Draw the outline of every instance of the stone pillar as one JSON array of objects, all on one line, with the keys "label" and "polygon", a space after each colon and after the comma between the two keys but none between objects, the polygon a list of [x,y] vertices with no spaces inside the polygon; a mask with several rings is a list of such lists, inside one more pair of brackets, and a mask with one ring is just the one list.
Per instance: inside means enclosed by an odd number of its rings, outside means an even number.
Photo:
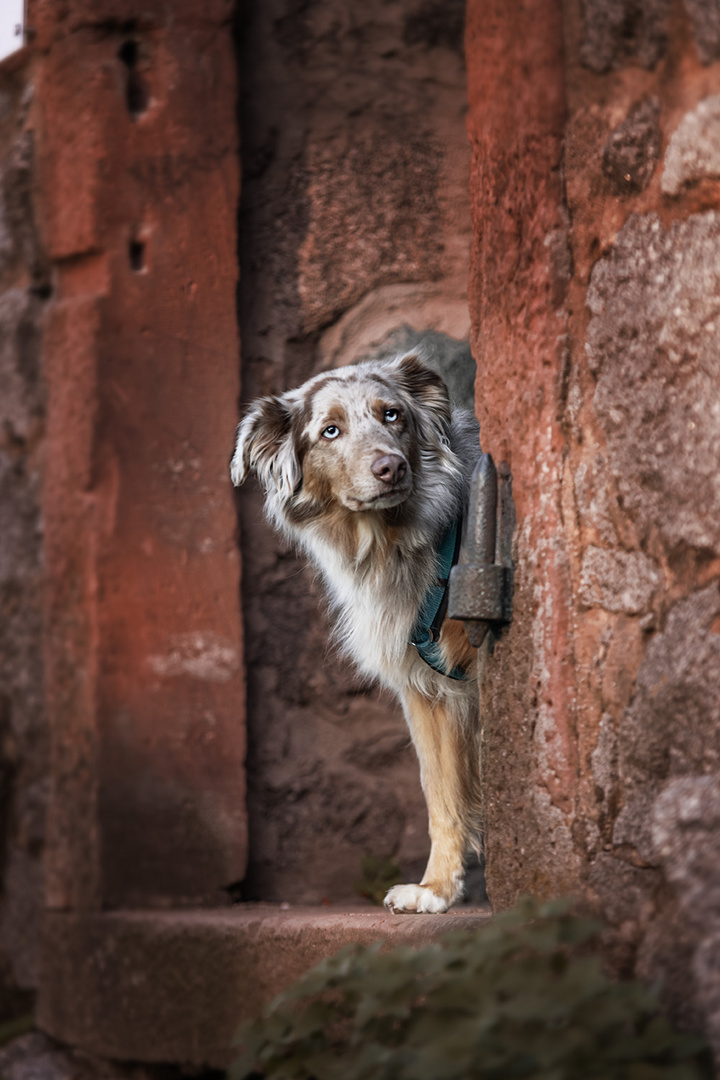
[{"label": "stone pillar", "polygon": [[571,266],[561,170],[565,111],[561,8],[558,0],[536,0],[523,4],[498,3],[470,3],[467,29],[469,128],[473,149],[471,189],[475,235],[469,292],[473,346],[478,368],[476,405],[483,449],[511,467],[517,516],[515,619],[486,668],[483,689],[483,743],[488,885],[495,906],[510,904],[520,892],[558,893],[575,885],[578,862],[571,835],[575,797],[576,756],[572,653],[570,636],[571,586],[560,495],[564,442],[562,414],[567,381],[567,315],[564,302]]},{"label": "stone pillar", "polygon": [[509,905],[520,892],[578,892],[609,921],[606,952],[616,971],[663,979],[666,996],[684,1025],[708,1031],[720,1055],[717,890],[720,867],[717,778],[720,770],[720,545],[717,464],[720,459],[720,311],[720,186],[717,11],[712,3],[652,4],[532,0],[507,5],[470,2],[467,42],[476,238],[470,296],[484,447],[511,464],[517,510],[515,621],[484,662],[483,716],[489,894],[497,906]]},{"label": "stone pillar", "polygon": [[53,910],[223,902],[222,888],[244,875],[246,851],[244,784],[244,696],[235,518],[227,469],[238,398],[236,208],[239,188],[235,116],[236,90],[229,3],[126,3],[38,3],[31,15],[39,57],[36,114],[39,156],[38,200],[55,287],[45,326],[43,357],[48,391],[47,450],[44,483],[47,701],[53,736],[53,779],[47,859],[47,904]]},{"label": "stone pillar", "polygon": [[42,466],[45,400],[41,361],[41,326],[49,289],[48,275],[32,204],[35,146],[32,125],[32,67],[28,49],[4,59],[0,65],[0,865],[2,869],[2,898],[0,902],[0,1015],[7,1018],[27,1007],[23,997],[14,993],[11,986],[33,987],[37,980],[37,940],[43,907],[42,853],[49,767],[49,744],[43,697],[42,634],[43,585],[40,480]]}]

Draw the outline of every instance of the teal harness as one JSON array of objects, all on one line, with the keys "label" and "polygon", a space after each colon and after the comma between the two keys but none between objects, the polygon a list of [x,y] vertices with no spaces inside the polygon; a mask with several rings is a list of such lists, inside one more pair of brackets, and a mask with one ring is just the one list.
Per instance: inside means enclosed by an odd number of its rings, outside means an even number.
[{"label": "teal harness", "polygon": [[461,681],[469,678],[460,667],[447,669],[438,641],[443,621],[447,611],[450,570],[458,562],[462,530],[462,517],[454,521],[442,537],[437,551],[437,565],[438,577],[426,592],[413,628],[411,641],[421,658],[433,669],[450,678]]}]

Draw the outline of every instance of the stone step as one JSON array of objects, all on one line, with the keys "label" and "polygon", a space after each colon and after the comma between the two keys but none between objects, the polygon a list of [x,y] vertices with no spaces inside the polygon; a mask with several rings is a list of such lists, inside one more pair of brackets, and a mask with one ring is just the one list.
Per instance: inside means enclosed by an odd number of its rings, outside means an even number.
[{"label": "stone step", "polygon": [[242,1020],[256,1015],[272,998],[316,963],[351,943],[369,944],[384,938],[389,944],[422,945],[449,931],[476,929],[489,922],[489,909],[458,908],[445,915],[394,915],[376,907],[281,907],[269,904],[242,904],[231,908],[173,911],[120,911],[92,914],[47,913],[44,928],[37,1026],[54,1038],[101,1057],[142,1062],[170,1062],[224,1068],[232,1058],[232,1041]]}]

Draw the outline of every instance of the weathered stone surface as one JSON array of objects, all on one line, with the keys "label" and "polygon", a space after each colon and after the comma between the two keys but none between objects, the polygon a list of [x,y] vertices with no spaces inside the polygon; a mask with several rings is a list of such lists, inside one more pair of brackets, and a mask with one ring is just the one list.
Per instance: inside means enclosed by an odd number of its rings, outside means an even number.
[{"label": "weathered stone surface", "polygon": [[669,0],[583,0],[584,31],[580,54],[583,64],[595,72],[601,73],[635,60],[644,67],[652,68],[664,53],[667,45],[667,35],[665,21],[670,7]]},{"label": "weathered stone surface", "polygon": [[[42,417],[42,388],[38,357],[40,339],[39,306],[27,289],[15,288],[5,290],[0,297],[0,325],[2,332],[0,339],[0,396],[1,416],[6,452],[12,440],[24,445],[37,430]],[[5,551],[3,555],[10,562],[9,554]]]},{"label": "weathered stone surface", "polygon": [[47,269],[44,256],[40,248],[35,227],[32,203],[32,170],[34,155],[34,133],[24,127],[32,99],[33,85],[28,81],[12,111],[12,117],[20,131],[10,143],[0,171],[0,275],[24,265],[26,271],[35,279],[47,277]]},{"label": "weathered stone surface", "polygon": [[480,929],[489,919],[489,912],[468,910],[440,916],[395,916],[379,909],[359,908],[342,911],[294,908],[282,912],[269,905],[240,905],[229,911],[147,912],[119,912],[92,916],[50,915],[45,930],[43,985],[38,1007],[39,1026],[53,1036],[101,1056],[122,1060],[226,1066],[232,1057],[231,1043],[242,1021],[256,1015],[282,990],[320,960],[353,943],[423,944],[450,930]]},{"label": "weathered stone surface", "polygon": [[597,786],[600,790],[602,800],[608,805],[612,796],[614,787],[617,782],[617,739],[612,716],[606,712],[601,719],[596,746],[591,755],[591,765],[593,777]]},{"label": "weathered stone surface", "polygon": [[362,297],[371,281],[374,287],[396,281],[434,280],[442,271],[442,222],[438,202],[442,149],[432,130],[415,131],[416,118],[402,115],[388,119],[379,117],[369,129],[366,119],[351,121],[341,137],[309,144],[306,161],[309,183],[305,194],[309,202],[307,230],[300,250],[298,289],[303,311],[302,333],[309,333],[333,321]]},{"label": "weathered stone surface", "polygon": [[[567,356],[565,296],[572,267],[560,169],[565,112],[560,5],[548,0],[536,0],[523,8],[523,18],[537,29],[533,35],[517,33],[517,12],[507,3],[469,3],[466,41],[470,111],[468,125],[473,147],[471,198],[476,235],[470,277],[471,341],[478,368],[476,399],[483,448],[511,468],[518,526],[513,548],[516,565],[513,623],[494,645],[492,655],[483,654],[482,721],[488,892],[494,905],[505,906],[526,890],[542,895],[574,889],[579,865],[573,836],[576,760],[574,704],[568,676],[571,669],[569,563],[555,483],[561,472],[562,429],[559,420],[566,388]],[[498,94],[498,86],[513,86],[513,94]]]},{"label": "weathered stone surface", "polygon": [[608,178],[615,194],[643,191],[649,183],[660,155],[661,135],[659,124],[660,102],[654,97],[633,106],[626,119],[613,129],[605,145],[603,153],[603,171]]},{"label": "weathered stone surface", "polygon": [[704,1018],[716,1060],[720,1060],[720,980],[717,975],[720,970],[720,933],[716,932],[705,936],[693,956],[692,969],[703,1005]]},{"label": "weathered stone surface", "polygon": [[636,614],[646,609],[662,582],[658,568],[648,557],[639,552],[628,552],[590,546],[585,550],[579,583],[579,600],[587,607],[600,606],[610,611]]},{"label": "weathered stone surface", "polygon": [[219,4],[198,17],[193,5],[151,8],[135,23],[136,6],[130,1],[87,12],[78,24],[60,4],[45,7],[47,54],[40,65],[37,90],[42,215],[58,282],[45,337],[45,370],[49,391],[48,436],[53,446],[45,476],[48,700],[55,735],[48,889],[50,907],[84,908],[117,903],[225,902],[224,887],[243,876],[246,856],[242,648],[237,589],[239,568],[231,487],[226,466],[238,394],[236,302],[237,260],[233,223],[238,195],[234,55],[226,8]]},{"label": "weathered stone surface", "polygon": [[634,866],[615,857],[611,853],[601,852],[592,863],[589,870],[589,882],[601,899],[605,916],[612,925],[619,928],[628,923],[637,924],[651,900],[653,892],[657,886],[660,874],[656,869]]},{"label": "weathered stone surface", "polygon": [[3,949],[12,960],[13,972],[18,985],[27,988],[37,988],[39,975],[38,956],[38,944],[43,911],[44,889],[43,863],[39,857],[42,849],[28,847],[22,844],[22,837],[18,837],[9,848],[7,862],[4,868],[5,895],[0,922],[0,943]]},{"label": "weathered stone surface", "polygon": [[652,836],[657,857],[662,861],[668,879],[672,882],[683,916],[689,928],[694,947],[692,970],[706,1019],[706,1027],[716,1053],[720,1057],[720,967],[718,963],[720,940],[720,877],[717,872],[720,861],[720,778],[717,774],[692,776],[670,781],[655,802],[652,815]]},{"label": "weathered stone surface", "polygon": [[465,23],[465,0],[423,0],[415,9],[408,12],[405,17],[404,34],[404,41],[410,45],[419,43],[430,49],[446,47],[462,55]]},{"label": "weathered stone surface", "polygon": [[0,1068],[6,1080],[73,1080],[77,1072],[77,1063],[68,1052],[39,1032],[34,1032],[15,1040],[0,1050]]},{"label": "weathered stone surface", "polygon": [[166,1064],[161,1067],[125,1065],[94,1057],[82,1051],[72,1050],[52,1040],[42,1033],[37,1031],[15,1039],[0,1050],[0,1071],[5,1080],[175,1080],[183,1075],[181,1065],[175,1068]]},{"label": "weathered stone surface", "polygon": [[720,177],[720,94],[703,99],[692,112],[687,113],[671,137],[666,152],[661,184],[664,194],[677,195],[686,184],[708,177]]},{"label": "weathered stone surface", "polygon": [[602,455],[596,455],[592,460],[579,462],[574,474],[574,490],[577,509],[585,524],[593,528],[601,541],[612,545],[616,544],[618,538],[612,515],[612,497],[608,489],[606,461]]},{"label": "weathered stone surface", "polygon": [[720,928],[720,879],[717,873],[717,867],[720,860],[720,778],[716,775],[699,775],[673,780],[666,786],[653,807],[652,822],[652,835],[657,855],[665,865],[667,876],[675,886],[687,919],[705,934]]},{"label": "weathered stone surface", "polygon": [[654,619],[654,615],[643,616],[643,620],[623,613],[611,620],[611,633],[603,642],[599,658],[602,657],[600,690],[603,706],[617,722],[631,701],[635,690],[635,683],[638,667],[643,658],[647,642],[647,635],[642,625],[648,619]]},{"label": "weathered stone surface", "polygon": [[669,615],[665,629],[650,642],[638,673],[634,700],[623,716],[618,733],[619,771],[623,787],[623,807],[615,823],[613,840],[616,845],[630,844],[645,863],[657,862],[652,832],[652,817],[655,800],[668,779],[684,775],[717,771],[720,765],[720,699],[717,688],[720,677],[720,635],[711,631],[720,610],[720,594],[715,584],[675,605]]},{"label": "weathered stone surface", "polygon": [[610,462],[626,507],[645,531],[655,524],[671,544],[680,542],[720,552],[720,489],[716,464],[720,456],[720,407],[715,391],[720,377],[720,216],[713,212],[674,222],[666,232],[656,215],[631,216],[608,257],[595,264],[587,299],[592,316],[587,333],[587,357],[598,379],[594,403],[608,442]]},{"label": "weathered stone surface", "polygon": [[49,743],[43,703],[42,620],[42,547],[43,523],[40,505],[40,487],[44,441],[45,396],[41,359],[41,329],[47,291],[47,274],[37,230],[32,199],[34,176],[34,141],[31,119],[32,85],[29,71],[22,65],[12,73],[4,72],[0,81],[0,871],[3,880],[0,904],[0,1014],[10,1016],[28,1006],[16,987],[34,987],[37,973],[36,937],[43,901],[42,857],[49,762]]},{"label": "weathered stone surface", "polygon": [[720,56],[720,9],[714,0],[683,0],[684,7],[691,19],[693,37],[699,57],[704,64],[708,64]]},{"label": "weathered stone surface", "polygon": [[[459,395],[468,390],[467,265],[471,238],[467,186],[469,155],[465,126],[465,77],[457,48],[463,20],[463,4],[370,1],[360,11],[335,3],[288,5],[282,0],[257,0],[243,5],[241,38],[243,175],[241,219],[243,398],[296,386],[318,371],[422,343],[455,377]],[[358,681],[351,669],[334,655],[319,586],[264,523],[261,494],[248,483],[239,494],[244,572],[243,595],[248,670],[250,867],[243,889],[244,898],[306,902],[352,897],[364,854],[391,854],[411,881],[421,874],[428,847],[426,817],[414,753],[397,703]],[[377,738],[382,767],[370,749]]]},{"label": "weathered stone surface", "polygon": [[[676,784],[717,779],[718,769],[720,506],[716,464],[720,459],[719,224],[710,174],[680,188],[673,204],[663,194],[656,164],[662,139],[698,101],[714,93],[713,76],[697,61],[684,11],[666,3],[564,3],[564,60],[553,52],[551,5],[531,8],[541,32],[525,55],[509,15],[485,4],[469,5],[467,45],[474,165],[471,181],[476,236],[470,297],[484,448],[511,464],[518,521],[513,622],[483,659],[483,729],[489,894],[495,904],[509,903],[519,890],[581,891],[611,925],[603,938],[606,960],[617,972],[660,980],[675,1017],[690,1030],[716,1031],[720,995],[712,968],[717,961],[717,929],[703,905],[704,931],[688,918],[680,890],[720,871],[711,827],[676,825],[670,800]],[[563,194],[567,199],[572,257],[552,262],[550,254],[561,232]],[[664,819],[674,838],[665,858],[658,849],[652,821],[667,803]],[[552,188],[552,147],[563,135],[562,192]],[[492,93],[501,84],[518,88],[511,98]],[[686,154],[705,149],[691,131]],[[674,860],[684,836],[690,851]],[[539,160],[545,163],[541,180],[532,171]]]}]

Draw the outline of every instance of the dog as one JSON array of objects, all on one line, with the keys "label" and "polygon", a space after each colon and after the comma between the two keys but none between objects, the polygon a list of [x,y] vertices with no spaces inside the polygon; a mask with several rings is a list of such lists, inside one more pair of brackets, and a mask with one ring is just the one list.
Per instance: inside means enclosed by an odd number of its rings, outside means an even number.
[{"label": "dog", "polygon": [[299,388],[255,401],[239,424],[230,475],[236,487],[253,471],[265,489],[267,515],[274,526],[309,557],[324,578],[340,646],[363,672],[392,690],[400,700],[418,756],[422,786],[428,809],[431,852],[421,883],[396,885],[388,891],[384,904],[393,912],[442,913],[462,894],[464,857],[472,851],[480,855],[480,803],[477,737],[478,697],[474,670],[475,653],[460,622],[447,618],[447,579],[452,561],[457,560],[460,528],[471,475],[480,453],[478,424],[472,413],[452,412],[445,382],[414,353],[388,360],[358,364],[316,375]]}]

